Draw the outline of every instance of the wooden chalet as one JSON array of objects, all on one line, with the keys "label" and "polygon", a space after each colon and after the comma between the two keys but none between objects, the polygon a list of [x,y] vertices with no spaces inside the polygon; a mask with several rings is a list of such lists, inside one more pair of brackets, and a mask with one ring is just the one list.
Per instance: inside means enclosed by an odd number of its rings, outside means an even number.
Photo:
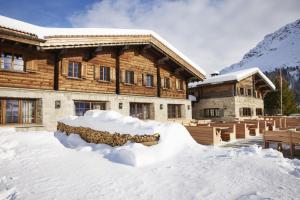
[{"label": "wooden chalet", "polygon": [[188,83],[192,81],[202,81],[205,77],[205,72],[153,31],[141,30],[110,29],[90,28],[49,28],[37,26],[2,16],[0,18],[0,125],[5,126],[9,125],[22,129],[46,129],[51,130],[55,129],[57,120],[67,115],[82,115],[89,109],[110,109],[115,110],[125,115],[129,115],[143,119],[153,119],[162,121],[171,120],[184,120],[192,118],[191,103],[188,99]]},{"label": "wooden chalet", "polygon": [[222,120],[251,119],[260,117],[264,115],[264,106],[263,99],[266,93],[272,90],[276,90],[274,84],[257,68],[252,68],[219,75],[215,74],[210,78],[207,79],[202,82],[191,83],[189,91],[193,98],[193,119],[211,119],[217,121]]}]

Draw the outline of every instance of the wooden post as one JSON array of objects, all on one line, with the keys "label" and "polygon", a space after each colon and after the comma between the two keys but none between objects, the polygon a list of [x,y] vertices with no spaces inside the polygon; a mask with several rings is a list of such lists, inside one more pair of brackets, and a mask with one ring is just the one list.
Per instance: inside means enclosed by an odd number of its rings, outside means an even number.
[{"label": "wooden post", "polygon": [[61,53],[57,52],[54,52],[54,82],[53,89],[55,90],[59,90],[59,54]]},{"label": "wooden post", "polygon": [[161,66],[157,65],[157,97],[161,97],[161,80],[160,71],[160,67]]},{"label": "wooden post", "polygon": [[115,71],[116,79],[115,83],[116,81],[116,94],[120,94],[120,50],[121,52],[120,48],[116,48],[116,69]]},{"label": "wooden post", "polygon": [[186,89],[186,99],[189,99],[189,92],[188,83],[188,79],[185,79]]}]

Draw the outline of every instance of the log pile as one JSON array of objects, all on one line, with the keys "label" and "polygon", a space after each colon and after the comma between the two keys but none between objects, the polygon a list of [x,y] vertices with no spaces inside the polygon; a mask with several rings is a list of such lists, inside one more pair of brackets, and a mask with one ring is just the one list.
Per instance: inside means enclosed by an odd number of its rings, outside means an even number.
[{"label": "log pile", "polygon": [[147,135],[135,135],[133,136],[129,134],[111,133],[106,131],[102,131],[94,130],[90,128],[82,127],[75,127],[67,125],[61,122],[58,122],[57,126],[57,130],[63,132],[64,132],[68,135],[73,134],[77,134],[85,141],[89,143],[102,144],[106,144],[112,146],[112,147],[117,146],[121,146],[125,144],[129,141],[130,142],[137,143],[141,143],[147,146],[149,146],[157,144],[159,140],[159,134]]}]

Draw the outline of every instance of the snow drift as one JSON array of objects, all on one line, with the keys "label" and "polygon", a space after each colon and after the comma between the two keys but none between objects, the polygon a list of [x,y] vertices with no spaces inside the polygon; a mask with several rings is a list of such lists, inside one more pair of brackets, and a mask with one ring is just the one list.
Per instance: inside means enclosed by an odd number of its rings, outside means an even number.
[{"label": "snow drift", "polygon": [[[65,146],[99,152],[101,154],[106,158],[112,161],[133,166],[141,166],[150,164],[167,159],[175,155],[185,148],[190,148],[197,144],[183,125],[176,123],[164,123],[153,121],[144,121],[128,116],[124,116],[117,112],[113,111],[91,110],[92,111],[87,111],[85,115],[80,117],[74,117],[74,116],[61,120],[62,123],[76,127],[87,127],[101,131],[107,131],[111,133],[131,134],[132,135],[145,135],[143,134],[151,135],[155,133],[160,133],[160,139],[158,144],[150,147],[148,147],[138,143],[127,143],[123,146],[119,147],[112,147],[102,144],[88,144],[77,136],[72,135],[69,137],[63,135],[59,132],[57,132],[56,136]],[[91,148],[86,148],[88,146]]]}]

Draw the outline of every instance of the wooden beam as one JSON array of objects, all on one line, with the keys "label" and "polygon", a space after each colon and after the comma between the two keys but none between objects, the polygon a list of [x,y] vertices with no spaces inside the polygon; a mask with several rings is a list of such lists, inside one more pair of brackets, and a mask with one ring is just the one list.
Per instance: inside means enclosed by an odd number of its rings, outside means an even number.
[{"label": "wooden beam", "polygon": [[116,78],[115,77],[116,81],[116,90],[115,92],[118,96],[120,93],[120,56],[122,49],[117,47],[115,52],[116,56],[116,68],[115,72]]},{"label": "wooden beam", "polygon": [[161,66],[157,65],[157,97],[161,97],[161,80],[160,71],[160,67]]},{"label": "wooden beam", "polygon": [[161,65],[167,63],[165,62],[169,61],[169,57],[165,56],[161,58],[157,61],[157,65]]},{"label": "wooden beam", "polygon": [[60,53],[59,51],[55,51],[54,54],[54,81],[53,85],[54,83],[53,88],[55,90],[59,90],[59,64],[60,60],[59,57]]},{"label": "wooden beam", "polygon": [[125,45],[121,48],[120,53],[122,53],[127,50],[129,49],[129,45]]}]

